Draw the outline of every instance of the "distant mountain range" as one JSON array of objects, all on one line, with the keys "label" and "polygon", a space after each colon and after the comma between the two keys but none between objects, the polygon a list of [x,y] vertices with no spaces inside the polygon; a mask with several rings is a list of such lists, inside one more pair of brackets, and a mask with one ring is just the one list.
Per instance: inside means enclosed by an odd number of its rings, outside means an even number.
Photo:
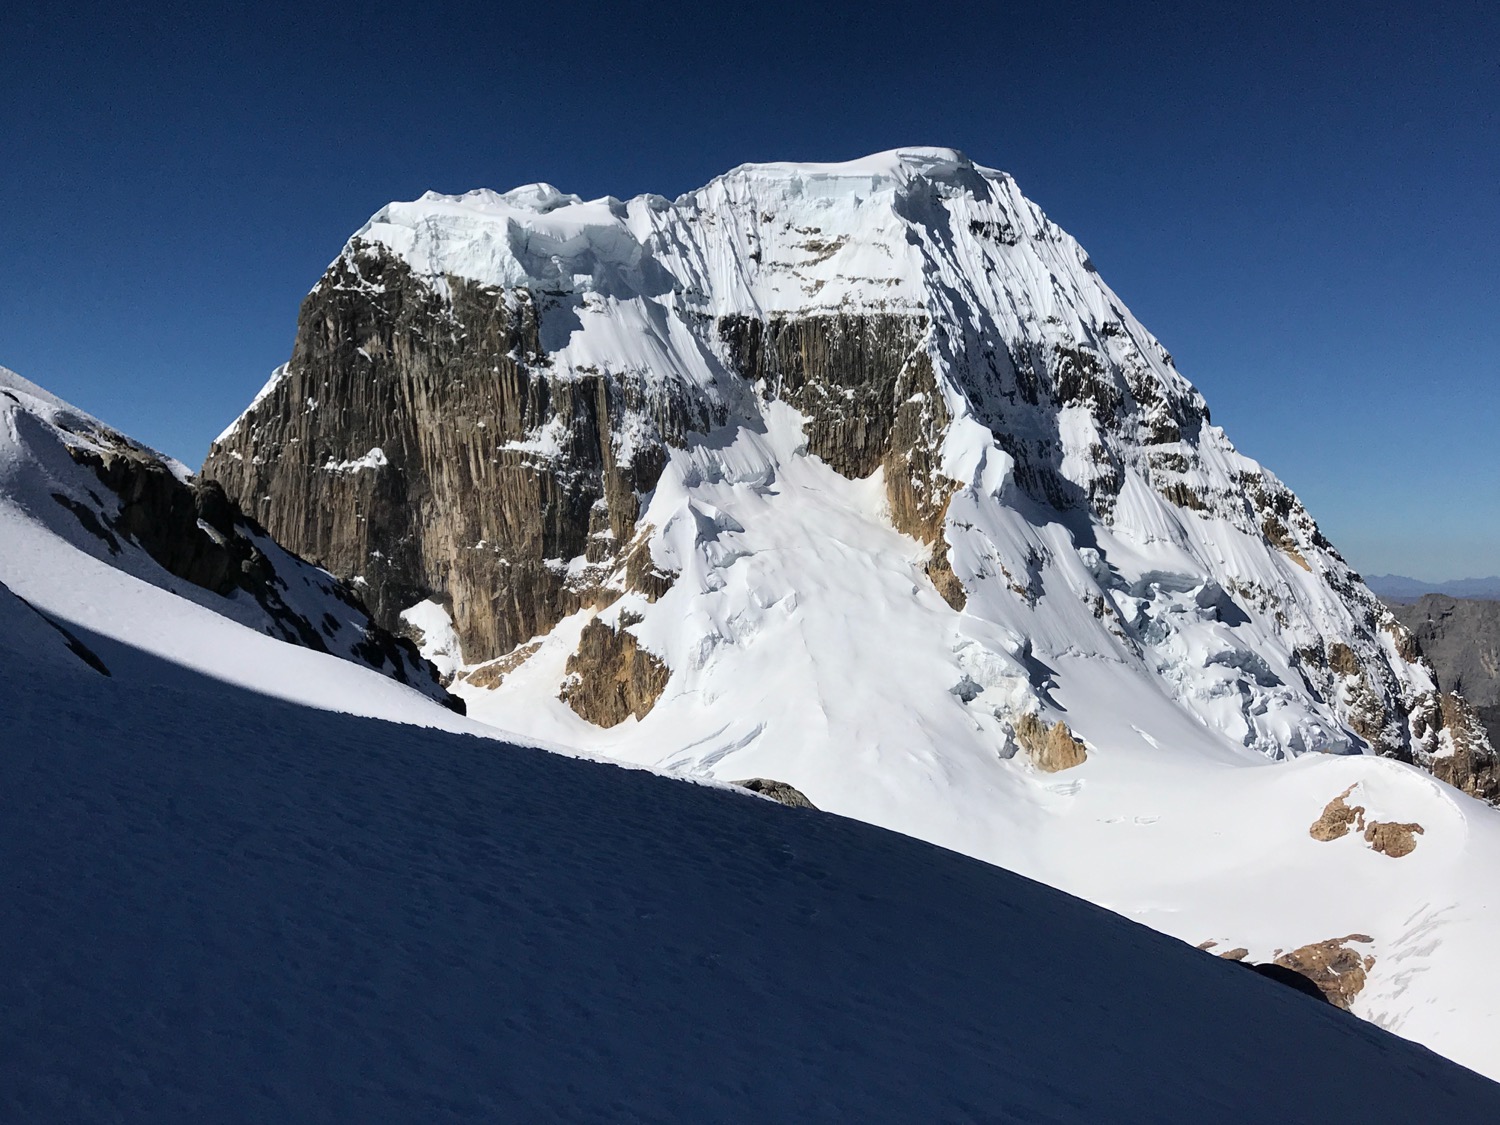
[{"label": "distant mountain range", "polygon": [[1372,592],[1386,600],[1414,600],[1426,594],[1437,593],[1457,598],[1500,599],[1500,576],[1458,579],[1446,582],[1430,582],[1399,575],[1364,576],[1365,583]]}]

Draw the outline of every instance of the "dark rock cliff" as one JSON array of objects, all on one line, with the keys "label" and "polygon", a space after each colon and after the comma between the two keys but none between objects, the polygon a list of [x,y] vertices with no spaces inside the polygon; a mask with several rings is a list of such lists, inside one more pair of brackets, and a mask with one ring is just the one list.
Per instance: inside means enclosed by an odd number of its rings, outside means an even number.
[{"label": "dark rock cliff", "polygon": [[265,630],[282,640],[363,663],[462,712],[464,703],[441,688],[435,671],[410,641],[374,624],[354,590],[346,583],[309,566],[280,549],[253,520],[246,518],[217,482],[200,478],[184,481],[151,452],[98,431],[90,444],[65,447],[75,463],[90,470],[104,491],[54,492],[52,496],[115,558],[136,546],[169,574],[220,597],[248,596],[264,611]]},{"label": "dark rock cliff", "polygon": [[[715,423],[706,404],[652,392],[644,383],[596,373],[555,373],[539,338],[541,318],[568,312],[525,290],[504,292],[453,279],[451,301],[441,299],[390,255],[374,252],[343,257],[303,303],[292,360],[255,412],[213,447],[203,468],[278,539],[336,574],[357,579],[378,622],[399,630],[399,611],[433,595],[451,606],[465,655],[472,662],[500,656],[597,598],[600,582],[621,564],[640,512],[640,497],[653,487],[664,463],[664,443]],[[623,457],[616,447],[626,414],[648,420],[652,433]],[[340,464],[377,448],[379,464],[350,469]],[[565,563],[581,555],[590,565],[569,573]]]}]

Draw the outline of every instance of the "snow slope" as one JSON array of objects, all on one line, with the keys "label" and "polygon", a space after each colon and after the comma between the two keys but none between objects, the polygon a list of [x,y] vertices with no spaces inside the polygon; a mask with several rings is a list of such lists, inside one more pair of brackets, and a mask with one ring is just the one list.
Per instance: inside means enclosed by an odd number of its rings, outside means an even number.
[{"label": "snow slope", "polygon": [[[1500,814],[1384,753],[1461,780],[1462,741],[1445,722],[1429,667],[1410,655],[1406,637],[1275,476],[1236,450],[1158,341],[1125,309],[1080,248],[1001,174],[944,149],[904,149],[841,165],[746,165],[679,199],[581,200],[545,185],[389,204],[352,238],[326,284],[363,285],[360,262],[394,255],[439,295],[459,279],[536,296],[547,379],[603,378],[629,403],[608,440],[619,462],[664,443],[657,419],[684,399],[718,426],[671,445],[635,526],[668,590],[636,590],[622,569],[603,581],[608,606],[573,614],[459,690],[475,716],[522,735],[702,779],[776,778],[796,786],[822,808],[951,848],[1081,895],[1187,941],[1246,947],[1254,960],[1348,934],[1367,934],[1374,963],[1353,1010],[1491,1075],[1500,1071],[1500,982],[1486,969],[1500,932]],[[917,404],[936,437],[854,480],[809,450],[815,433],[859,387],[830,381],[791,404],[791,377],[744,378],[729,330],[744,324],[850,323],[894,317],[917,333],[903,371],[931,370],[931,386],[883,410]],[[601,730],[560,700],[583,629],[596,617],[633,637],[671,671],[664,692],[644,716]],[[1414,851],[1399,858],[1373,851],[1359,834],[1319,842],[1309,826],[1349,787],[1372,820],[1421,825]],[[1054,775],[1037,769],[1017,733],[1027,719],[1066,724],[1087,750],[1084,764]],[[522,439],[471,450],[475,459],[516,451],[568,474],[567,419],[555,416]],[[893,499],[903,488],[924,495],[940,513],[936,545],[897,530]],[[448,667],[458,667],[460,637],[431,602],[409,610]],[[280,371],[262,404],[274,416],[301,402],[297,371]],[[964,596],[956,608],[930,580],[934,557],[949,567]],[[254,407],[221,440],[259,440]],[[584,584],[592,567],[584,555],[551,561]],[[367,456],[366,443],[325,454],[336,465]],[[409,472],[392,449],[381,447],[389,472]]]},{"label": "snow slope", "polygon": [[[853,821],[549,753],[302,707],[218,678],[70,619],[63,622],[112,672],[101,676],[24,603],[0,590],[1,867],[6,873],[0,1035],[0,1118],[31,1121],[769,1121],[1495,1121],[1500,1087],[1348,1015],[1019,876]],[[463,721],[422,700],[445,723]],[[371,684],[391,681],[347,665]]]}]

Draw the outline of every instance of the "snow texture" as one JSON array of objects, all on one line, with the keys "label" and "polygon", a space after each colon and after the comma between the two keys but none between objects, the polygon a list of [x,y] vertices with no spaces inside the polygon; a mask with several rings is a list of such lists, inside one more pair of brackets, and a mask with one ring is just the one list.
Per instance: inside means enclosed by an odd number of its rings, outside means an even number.
[{"label": "snow texture", "polygon": [[[86,625],[77,606],[62,623],[112,671],[106,678],[71,652],[54,626],[0,586],[0,704],[5,714],[0,862],[7,875],[0,1045],[0,1118],[19,1121],[1117,1121],[1493,1121],[1500,1113],[1500,1087],[1332,1008],[1024,878],[877,828],[752,797],[505,744],[296,706]],[[350,674],[318,685],[325,703],[358,706],[390,681],[325,655],[302,654]],[[277,643],[234,625],[218,637],[231,659]],[[413,694],[408,717],[451,726],[463,721]],[[92,589],[127,612],[132,587]]]}]

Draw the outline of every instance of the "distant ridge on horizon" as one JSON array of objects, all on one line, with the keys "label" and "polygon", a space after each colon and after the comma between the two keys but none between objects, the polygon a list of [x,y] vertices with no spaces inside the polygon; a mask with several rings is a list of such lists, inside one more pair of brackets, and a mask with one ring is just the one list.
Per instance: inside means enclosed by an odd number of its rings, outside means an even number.
[{"label": "distant ridge on horizon", "polygon": [[1443,582],[1429,582],[1401,575],[1386,574],[1364,576],[1365,583],[1372,592],[1384,599],[1405,599],[1414,600],[1426,594],[1436,593],[1462,599],[1500,599],[1500,576],[1455,579]]}]

